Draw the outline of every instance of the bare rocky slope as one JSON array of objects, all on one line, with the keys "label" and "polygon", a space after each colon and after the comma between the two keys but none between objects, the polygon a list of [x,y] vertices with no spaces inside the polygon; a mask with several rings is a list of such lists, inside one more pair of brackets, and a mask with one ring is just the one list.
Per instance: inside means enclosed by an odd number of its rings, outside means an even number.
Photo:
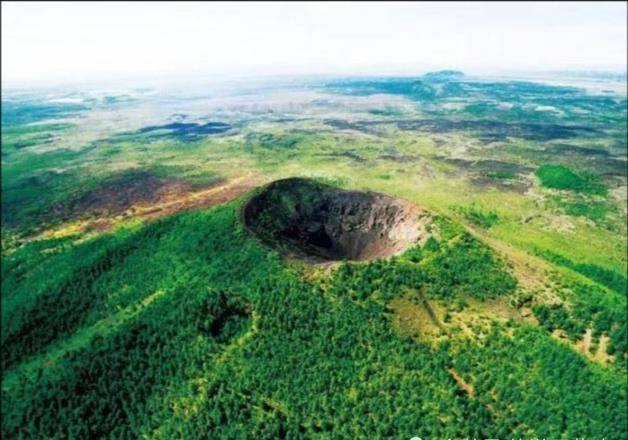
[{"label": "bare rocky slope", "polygon": [[327,260],[365,260],[395,254],[416,243],[425,233],[426,214],[417,206],[376,192],[347,191],[309,179],[291,178],[273,182],[265,187],[244,206],[243,216],[247,228],[265,243],[298,256],[307,256]]}]

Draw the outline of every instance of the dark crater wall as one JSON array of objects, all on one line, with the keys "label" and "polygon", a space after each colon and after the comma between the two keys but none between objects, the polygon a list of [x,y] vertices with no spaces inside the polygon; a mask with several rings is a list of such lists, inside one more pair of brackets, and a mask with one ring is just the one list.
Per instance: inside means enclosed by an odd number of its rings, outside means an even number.
[{"label": "dark crater wall", "polygon": [[325,260],[363,260],[391,255],[415,244],[424,234],[425,216],[417,206],[379,193],[344,190],[309,179],[299,178],[291,178],[273,182],[261,189],[242,209],[246,228],[268,245],[298,257],[312,257]]}]

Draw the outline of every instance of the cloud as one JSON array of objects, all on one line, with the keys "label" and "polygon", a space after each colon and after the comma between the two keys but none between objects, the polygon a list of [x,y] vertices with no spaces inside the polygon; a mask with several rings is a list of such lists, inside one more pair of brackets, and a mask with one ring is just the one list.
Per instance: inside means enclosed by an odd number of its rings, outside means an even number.
[{"label": "cloud", "polygon": [[626,68],[626,3],[353,3],[69,3],[3,3],[2,26],[3,81],[40,81],[61,79],[76,81],[114,77],[141,77],[147,75],[193,73],[248,76],[278,73],[384,73],[446,67],[480,70],[513,69]]}]

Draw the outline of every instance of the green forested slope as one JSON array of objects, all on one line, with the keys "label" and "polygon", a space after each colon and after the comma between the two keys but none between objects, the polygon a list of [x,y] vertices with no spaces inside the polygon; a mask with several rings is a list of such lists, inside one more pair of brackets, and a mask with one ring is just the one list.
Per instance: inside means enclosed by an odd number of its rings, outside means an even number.
[{"label": "green forested slope", "polygon": [[143,435],[152,438],[354,438],[467,437],[626,438],[626,387],[623,361],[604,367],[585,359],[566,344],[551,338],[545,329],[513,320],[495,322],[470,335],[446,323],[437,338],[422,338],[395,327],[393,301],[403,298],[449,304],[468,298],[481,301],[513,295],[517,285],[504,262],[462,228],[444,219],[437,219],[439,236],[397,258],[367,263],[344,263],[328,272],[285,261],[244,233],[239,217],[240,200],[214,209],[179,214],[147,225],[122,230],[80,243],[60,240],[27,244],[3,258],[2,357],[3,361],[2,428],[3,438],[136,438]]}]

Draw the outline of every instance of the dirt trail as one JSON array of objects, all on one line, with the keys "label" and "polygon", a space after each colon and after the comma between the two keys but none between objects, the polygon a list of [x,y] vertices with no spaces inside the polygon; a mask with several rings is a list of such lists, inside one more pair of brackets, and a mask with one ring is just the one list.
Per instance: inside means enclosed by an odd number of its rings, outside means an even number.
[{"label": "dirt trail", "polygon": [[452,376],[457,383],[464,391],[469,397],[474,397],[475,393],[473,385],[464,380],[453,368],[450,368],[449,371]]},{"label": "dirt trail", "polygon": [[584,334],[581,340],[576,343],[576,345],[582,354],[590,357],[590,350],[593,339],[593,328],[588,328]]}]

